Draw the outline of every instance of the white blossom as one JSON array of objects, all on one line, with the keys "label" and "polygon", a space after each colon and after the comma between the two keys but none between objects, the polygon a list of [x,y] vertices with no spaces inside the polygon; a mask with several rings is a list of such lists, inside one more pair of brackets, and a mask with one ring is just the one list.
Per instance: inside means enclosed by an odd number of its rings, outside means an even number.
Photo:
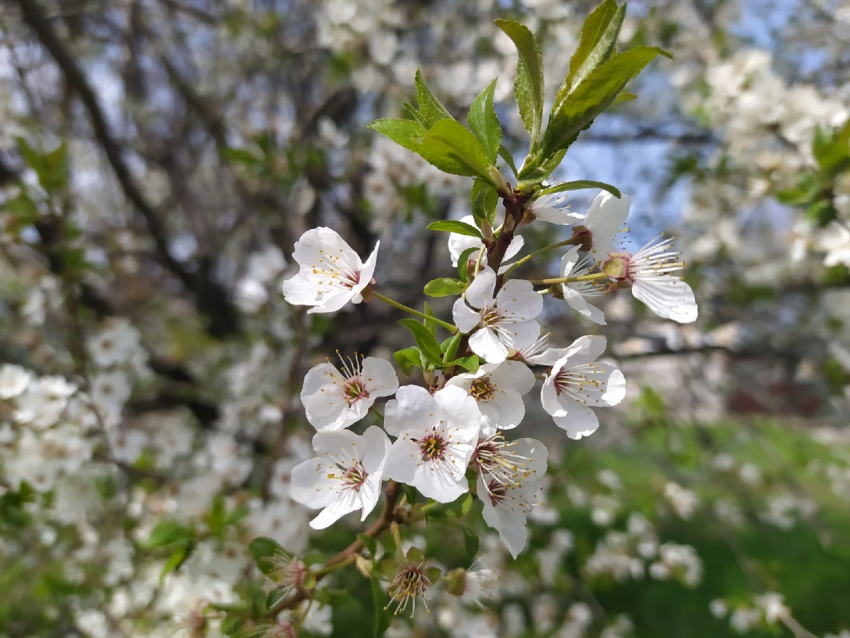
[{"label": "white blossom", "polygon": [[537,219],[559,225],[566,225],[582,223],[586,215],[569,211],[565,203],[567,195],[564,193],[549,193],[534,200],[527,211]]},{"label": "white blossom", "polygon": [[58,421],[66,407],[70,396],[78,389],[76,385],[59,376],[45,376],[31,382],[23,393],[17,399],[17,408],[14,419],[20,423],[26,423],[41,428],[49,427]]},{"label": "white blossom", "polygon": [[7,400],[20,395],[27,387],[32,380],[33,376],[31,372],[19,366],[11,364],[3,364],[0,368],[0,399]]},{"label": "white blossom", "polygon": [[328,228],[320,227],[306,231],[295,245],[293,257],[300,267],[299,273],[282,283],[282,291],[289,304],[311,306],[307,313],[325,313],[337,311],[350,302],[357,304],[362,301],[362,291],[371,283],[376,264],[379,242],[365,263],[361,261],[359,256],[342,238],[339,234]]},{"label": "white blossom", "polygon": [[697,319],[698,309],[693,292],[689,285],[680,278],[670,274],[684,268],[680,253],[672,249],[673,239],[662,237],[648,243],[636,253],[622,252],[610,252],[602,267],[603,271],[616,283],[629,286],[634,297],[648,306],[657,316],[683,323],[690,323]]},{"label": "white blossom", "polygon": [[[471,248],[481,249],[485,246],[482,241],[477,237],[455,233],[449,233],[448,242],[448,248],[451,258],[453,267],[457,267],[459,259],[463,252]],[[508,262],[519,253],[524,245],[524,238],[520,235],[514,235],[506,251],[503,262]],[[468,215],[461,218],[459,221],[475,226],[475,221],[473,215]],[[472,252],[470,258],[478,258],[478,252]],[[486,263],[486,257],[484,257],[484,263]]]},{"label": "white blossom", "polygon": [[377,398],[394,394],[398,388],[398,379],[395,371],[388,361],[374,357],[360,358],[356,354],[354,359],[342,360],[342,371],[329,362],[317,365],[307,373],[301,394],[301,399],[306,411],[307,420],[319,431],[331,431],[346,428],[365,417]]},{"label": "white blossom", "polygon": [[584,336],[576,340],[557,361],[546,375],[541,392],[542,407],[551,415],[558,426],[565,430],[570,438],[577,439],[590,435],[598,428],[599,421],[591,407],[606,407],[618,404],[626,394],[625,379],[619,370],[610,365],[594,363],[606,348],[606,338],[599,336]]},{"label": "white blossom", "polygon": [[90,339],[88,343],[89,352],[94,363],[100,367],[108,367],[126,362],[132,358],[141,348],[140,342],[141,336],[138,330],[125,319],[121,318],[112,318],[104,328]]},{"label": "white blossom", "polygon": [[453,318],[459,329],[466,334],[478,327],[469,340],[469,345],[473,352],[489,363],[500,363],[506,359],[510,349],[519,349],[532,344],[539,335],[540,327],[535,318],[542,312],[543,302],[542,296],[534,291],[531,283],[523,280],[508,280],[495,296],[496,274],[490,267],[481,270],[466,292],[465,297],[457,300],[453,307]]},{"label": "white blossom", "polygon": [[345,430],[334,432],[318,432],[313,439],[313,447],[321,456],[303,461],[293,469],[290,495],[295,501],[314,509],[322,509],[321,513],[309,523],[315,529],[325,529],[344,515],[362,509],[361,521],[374,509],[380,497],[382,480],[390,442],[383,430],[376,426],[371,426],[361,436]]},{"label": "white blossom", "polygon": [[589,231],[591,239],[591,253],[597,260],[604,259],[605,255],[614,250],[614,239],[621,230],[629,213],[630,199],[624,192],[619,199],[609,192],[602,191],[595,197],[584,218],[582,225]]},{"label": "white blossom", "polygon": [[384,426],[389,434],[398,437],[390,450],[386,466],[386,474],[388,478],[416,487],[424,496],[442,502],[451,502],[468,490],[465,472],[476,445],[482,416],[475,401],[466,391],[454,386],[446,387],[432,395],[425,389],[417,386],[402,386],[394,399],[387,403]]},{"label": "white blossom", "polygon": [[[592,280],[561,283],[561,291],[565,301],[582,316],[599,325],[606,325],[604,313],[598,308],[587,302],[586,298],[604,295],[608,289],[607,285],[603,286]],[[587,257],[579,258],[579,246],[573,246],[562,258],[559,278],[584,276],[591,272],[592,266]]]},{"label": "white blossom", "polygon": [[494,434],[498,429],[512,429],[519,425],[525,414],[525,407],[522,396],[531,390],[535,381],[534,373],[523,363],[516,361],[504,361],[498,364],[483,364],[476,373],[460,374],[448,380],[446,385],[460,387],[476,400],[483,417],[482,426],[482,435]]}]

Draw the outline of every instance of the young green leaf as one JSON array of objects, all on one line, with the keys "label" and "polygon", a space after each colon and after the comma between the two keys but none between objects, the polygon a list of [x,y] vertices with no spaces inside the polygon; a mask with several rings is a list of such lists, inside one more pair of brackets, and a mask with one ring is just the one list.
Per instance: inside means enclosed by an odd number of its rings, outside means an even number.
[{"label": "young green leaf", "polygon": [[490,164],[495,164],[501,144],[502,136],[502,129],[494,107],[494,93],[497,80],[494,79],[476,98],[471,105],[468,117],[468,122],[473,133],[486,151]]},{"label": "young green leaf", "polygon": [[533,33],[525,26],[517,22],[509,20],[496,20],[496,24],[514,43],[518,52],[518,61],[515,85],[515,95],[523,123],[531,135],[531,147],[532,151],[536,148],[542,124],[544,85],[542,53],[539,45]]},{"label": "young green leaf", "polygon": [[436,339],[428,330],[424,325],[411,318],[399,320],[398,323],[408,329],[413,335],[417,345],[425,359],[434,364],[441,365],[442,361],[440,346]]},{"label": "young green leaf", "polygon": [[431,230],[456,233],[457,234],[475,237],[483,240],[480,230],[467,223],[453,220],[445,220],[443,221],[433,222],[427,226],[427,229]]},{"label": "young green leaf", "polygon": [[428,282],[424,288],[424,292],[427,296],[434,297],[444,297],[462,294],[465,289],[463,282],[452,278],[438,278]]},{"label": "young green leaf", "polygon": [[513,172],[514,176],[518,176],[518,171],[513,157],[506,147],[502,144],[499,149],[499,155],[506,162]]},{"label": "young green leaf", "polygon": [[625,16],[626,5],[618,7],[616,0],[606,0],[587,17],[582,28],[580,43],[570,62],[570,71],[557,93],[554,104],[555,111],[571,92],[582,83],[587,76],[596,68],[610,58],[615,49],[617,38]]},{"label": "young green leaf", "polygon": [[446,361],[453,361],[457,354],[460,343],[465,335],[459,332],[458,333],[447,339],[441,345],[441,349],[444,353],[444,357]]},{"label": "young green leaf", "polygon": [[[368,127],[387,137],[403,147],[419,155],[424,159],[439,169],[447,173],[465,176],[473,176],[477,173],[456,155],[453,149],[439,140],[430,140],[426,143],[427,130],[419,121],[403,119],[380,119],[371,123]],[[468,133],[478,145],[473,135],[457,122],[452,122]],[[484,151],[479,148],[482,158]]]},{"label": "young green leaf", "polygon": [[178,541],[184,541],[193,537],[192,529],[174,521],[162,521],[154,527],[147,539],[141,545],[146,548],[153,548],[162,547]]},{"label": "young green leaf", "polygon": [[599,189],[604,190],[612,194],[617,198],[621,198],[621,192],[615,187],[609,184],[602,182],[590,180],[577,180],[559,184],[543,190],[538,193],[538,197],[550,194],[574,190],[591,189]]},{"label": "young green leaf", "polygon": [[476,179],[473,184],[471,195],[471,206],[474,218],[480,226],[485,219],[492,226],[495,220],[496,209],[499,201],[499,195],[496,189],[491,183],[480,179]]},{"label": "young green leaf", "polygon": [[373,634],[374,638],[382,638],[391,624],[392,616],[386,609],[389,603],[387,594],[376,577],[371,577],[371,586],[373,597],[373,609],[374,617]]},{"label": "young green leaf", "polygon": [[425,369],[425,364],[422,359],[421,353],[417,347],[413,346],[394,352],[394,358],[401,369],[409,377],[414,367]]},{"label": "young green leaf", "polygon": [[614,104],[619,104],[629,102],[634,100],[638,97],[635,93],[627,91],[623,91],[618,94],[613,103]]},{"label": "young green leaf", "polygon": [[480,365],[480,361],[477,355],[471,355],[467,357],[462,357],[449,362],[450,365],[456,365],[462,367],[470,373],[474,374],[478,372]]},{"label": "young green leaf", "polygon": [[453,119],[451,115],[439,100],[433,95],[424,82],[422,78],[421,70],[417,70],[415,80],[419,108],[418,119],[423,123],[426,128],[430,128],[439,121],[445,119]]},{"label": "young green leaf", "polygon": [[[424,324],[426,328],[432,335],[436,337],[437,326],[436,322],[425,319]],[[426,302],[424,302],[424,314],[429,317],[436,317],[430,305]]]},{"label": "young green leaf", "polygon": [[566,148],[574,142],[580,132],[589,126],[597,116],[610,106],[629,81],[637,75],[647,65],[659,55],[667,53],[656,47],[637,47],[615,56],[592,71],[587,77],[571,94],[568,100],[564,100],[550,115],[550,123],[541,147],[540,153],[544,159]]},{"label": "young green leaf", "polygon": [[454,174],[469,176],[477,175],[491,182],[487,168],[491,165],[485,150],[471,131],[456,121],[444,119],[436,123],[428,132],[422,143],[422,149],[421,156],[445,172],[451,172],[440,166],[439,162],[447,165],[451,162],[456,162],[462,164],[463,170]]},{"label": "young green leaf", "polygon": [[[460,281],[466,283],[468,276],[468,263],[474,252],[477,253],[482,249],[477,247],[472,247],[464,250],[459,257],[457,268]],[[477,254],[475,256],[477,260]]]},{"label": "young green leaf", "polygon": [[475,557],[478,552],[480,542],[477,534],[467,527],[461,526],[460,528],[463,535],[464,545],[470,565],[473,562]]}]

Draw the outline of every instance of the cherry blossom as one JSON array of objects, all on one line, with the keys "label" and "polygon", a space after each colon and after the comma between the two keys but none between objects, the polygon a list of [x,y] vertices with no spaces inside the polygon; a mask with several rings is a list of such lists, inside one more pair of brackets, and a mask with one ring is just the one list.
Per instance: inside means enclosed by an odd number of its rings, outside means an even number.
[{"label": "cherry blossom", "polygon": [[564,193],[551,193],[542,196],[533,201],[531,206],[528,211],[534,218],[554,224],[561,225],[580,224],[584,219],[584,215],[567,210],[568,207],[564,205],[567,195]]},{"label": "cherry blossom", "polygon": [[[483,248],[484,244],[479,238],[457,233],[449,233],[448,244],[448,248],[452,261],[452,265],[457,267],[460,257],[464,251],[473,248],[479,249]],[[507,263],[520,252],[524,245],[524,238],[520,235],[515,235],[512,240],[507,249],[503,261],[503,266],[507,268]],[[475,226],[475,221],[473,215],[468,215],[461,218],[459,221]],[[478,253],[472,253],[472,257],[476,258]]]},{"label": "cherry blossom", "polygon": [[34,375],[20,366],[9,364],[3,364],[0,368],[0,399],[5,400],[15,397],[23,393],[31,381]]},{"label": "cherry blossom", "polygon": [[468,333],[477,328],[481,328],[471,335],[469,342],[471,350],[489,363],[499,363],[505,360],[511,348],[517,349],[530,345],[539,337],[540,326],[535,319],[542,311],[543,303],[542,295],[534,291],[531,282],[516,279],[507,281],[495,296],[496,273],[487,266],[477,276],[467,290],[464,298],[457,299],[453,307],[454,322],[462,332]]},{"label": "cherry blossom", "polygon": [[634,297],[648,306],[657,316],[683,323],[689,323],[695,321],[698,315],[698,309],[692,289],[680,277],[669,274],[684,268],[684,264],[678,251],[673,250],[673,239],[662,236],[651,241],[634,254],[627,252],[611,252],[602,266],[603,271],[614,281],[630,287]]},{"label": "cherry blossom", "polygon": [[442,502],[451,502],[468,490],[465,472],[477,442],[481,413],[474,398],[461,388],[454,386],[446,387],[432,395],[425,389],[417,386],[402,386],[394,399],[387,403],[384,424],[388,433],[398,437],[390,450],[386,466],[386,474],[388,478],[416,487],[424,496]]},{"label": "cherry blossom", "polygon": [[619,370],[609,365],[596,363],[596,359],[601,356],[606,347],[606,338],[599,336],[583,336],[576,340],[556,362],[545,377],[541,393],[541,399],[544,410],[553,416],[556,425],[565,430],[570,438],[577,439],[590,435],[599,427],[599,421],[591,407],[606,407],[618,404],[625,395],[625,379]]},{"label": "cherry blossom", "polygon": [[333,431],[348,427],[365,417],[377,398],[392,395],[398,388],[398,378],[391,364],[385,360],[372,357],[360,358],[356,354],[353,359],[344,360],[341,356],[342,371],[328,361],[312,368],[306,375],[301,396],[308,420],[318,431]]},{"label": "cherry blossom", "polygon": [[[598,308],[587,302],[586,298],[606,294],[607,286],[602,287],[596,282],[591,280],[571,282],[561,284],[561,291],[564,298],[571,307],[584,317],[599,325],[606,325],[604,313]],[[564,254],[561,263],[560,278],[573,277],[579,277],[587,274],[592,270],[592,266],[586,256],[580,258],[578,246],[574,246]]]},{"label": "cherry blossom", "polygon": [[630,199],[624,192],[619,199],[610,193],[602,191],[595,197],[584,218],[582,225],[590,232],[591,240],[591,253],[598,259],[605,256],[614,249],[614,238],[620,232],[629,213]]},{"label": "cherry blossom", "polygon": [[322,509],[321,513],[309,523],[313,529],[325,529],[344,515],[362,509],[361,521],[365,519],[377,504],[380,496],[380,489],[390,444],[388,437],[378,426],[372,426],[361,436],[348,431],[320,432],[313,437],[313,447],[321,456],[303,461],[293,469],[290,496],[296,501],[313,509]]},{"label": "cherry blossom", "polygon": [[365,263],[338,233],[328,228],[320,227],[306,231],[295,245],[293,258],[300,266],[299,273],[282,283],[282,291],[286,300],[291,304],[311,306],[307,313],[325,313],[338,311],[349,302],[357,304],[362,301],[362,291],[371,283],[376,264],[379,242]]},{"label": "cherry blossom", "polygon": [[476,400],[483,417],[482,426],[482,434],[493,434],[498,429],[512,429],[519,425],[525,414],[525,408],[522,396],[531,390],[535,382],[534,373],[524,364],[517,361],[505,361],[498,364],[483,364],[475,374],[462,374],[449,379],[446,385],[460,387]]},{"label": "cherry blossom", "polygon": [[[525,459],[512,465],[503,463],[497,464],[495,471],[484,473],[484,465],[477,481],[477,491],[483,505],[482,513],[485,521],[488,525],[499,532],[500,538],[515,559],[524,548],[527,541],[527,516],[540,500],[540,484],[539,477],[545,474],[548,452],[543,444],[533,439],[522,439],[514,443],[513,456]],[[481,458],[482,454],[480,449],[476,457]]]}]

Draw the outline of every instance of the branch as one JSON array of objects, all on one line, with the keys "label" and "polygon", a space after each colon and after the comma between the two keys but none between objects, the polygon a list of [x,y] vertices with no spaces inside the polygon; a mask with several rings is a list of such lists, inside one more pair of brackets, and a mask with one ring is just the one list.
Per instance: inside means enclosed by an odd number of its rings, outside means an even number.
[{"label": "branch", "polygon": [[22,12],[24,20],[32,30],[63,72],[68,87],[72,88],[80,98],[89,116],[96,140],[102,148],[124,193],[144,218],[161,260],[167,269],[179,278],[186,288],[194,293],[199,311],[207,316],[210,322],[209,331],[213,336],[221,337],[238,332],[238,316],[222,286],[210,279],[211,263],[199,263],[196,273],[190,272],[172,256],[169,250],[169,240],[162,216],[146,198],[135,181],[126,162],[120,145],[111,132],[98,100],[85,75],[60,40],[47,18],[34,0],[15,0]]}]

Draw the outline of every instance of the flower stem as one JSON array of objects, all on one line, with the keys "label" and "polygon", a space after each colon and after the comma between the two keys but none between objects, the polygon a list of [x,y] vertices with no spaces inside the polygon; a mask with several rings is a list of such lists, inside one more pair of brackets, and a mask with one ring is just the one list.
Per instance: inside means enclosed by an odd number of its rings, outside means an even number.
[{"label": "flower stem", "polygon": [[574,277],[553,278],[538,280],[531,280],[532,285],[544,285],[561,284],[574,282],[599,280],[604,279],[611,279],[606,273],[601,272],[599,273],[595,273]]},{"label": "flower stem", "polygon": [[381,294],[373,290],[371,294],[375,297],[383,301],[396,308],[418,317],[431,321],[446,329],[453,334],[457,334],[458,328],[433,316],[429,316],[423,313],[404,305]]},{"label": "flower stem", "polygon": [[568,239],[551,245],[549,245],[532,252],[511,265],[503,274],[503,276],[507,276],[514,270],[528,261],[536,255],[561,247],[569,245],[577,245],[580,241],[576,234]]}]

